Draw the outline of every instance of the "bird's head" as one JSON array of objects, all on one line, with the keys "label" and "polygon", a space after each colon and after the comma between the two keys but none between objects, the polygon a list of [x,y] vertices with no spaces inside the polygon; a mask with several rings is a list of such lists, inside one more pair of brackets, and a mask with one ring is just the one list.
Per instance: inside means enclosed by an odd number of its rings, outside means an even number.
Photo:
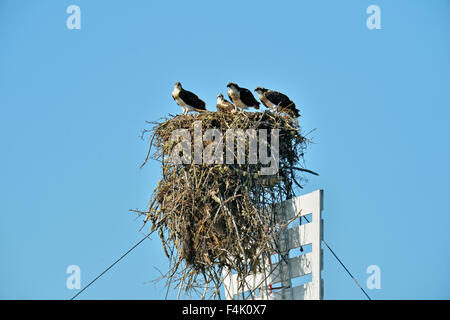
[{"label": "bird's head", "polygon": [[174,87],[181,90],[182,88],[182,86],[180,82],[175,82]]},{"label": "bird's head", "polygon": [[239,87],[236,83],[232,82],[229,82],[227,85],[228,88],[233,88],[237,89]]},{"label": "bird's head", "polygon": [[262,94],[261,95],[268,91],[269,90],[263,87],[258,87],[253,90],[258,94]]},{"label": "bird's head", "polygon": [[223,96],[220,92],[217,96],[218,99],[223,99]]}]

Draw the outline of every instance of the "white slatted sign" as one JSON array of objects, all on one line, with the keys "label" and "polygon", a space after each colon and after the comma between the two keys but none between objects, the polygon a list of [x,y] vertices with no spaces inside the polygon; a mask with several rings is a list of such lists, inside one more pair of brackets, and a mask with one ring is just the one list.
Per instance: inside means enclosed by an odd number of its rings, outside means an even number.
[{"label": "white slatted sign", "polygon": [[[320,276],[323,268],[323,252],[321,248],[321,241],[323,237],[323,221],[320,214],[323,209],[323,190],[318,190],[286,201],[279,205],[275,210],[278,221],[282,223],[293,219],[296,215],[301,216],[311,215],[310,223],[302,224],[280,232],[277,241],[280,252],[286,257],[276,263],[268,265],[265,272],[247,276],[245,281],[241,282],[237,274],[232,274],[225,269],[223,276],[226,299],[231,299],[240,292],[253,292],[253,299],[279,300],[283,299],[302,300],[318,300],[323,298],[323,281]],[[310,244],[312,245],[311,252],[289,258],[289,251]],[[312,281],[296,286],[292,286],[292,279],[311,274]]]}]

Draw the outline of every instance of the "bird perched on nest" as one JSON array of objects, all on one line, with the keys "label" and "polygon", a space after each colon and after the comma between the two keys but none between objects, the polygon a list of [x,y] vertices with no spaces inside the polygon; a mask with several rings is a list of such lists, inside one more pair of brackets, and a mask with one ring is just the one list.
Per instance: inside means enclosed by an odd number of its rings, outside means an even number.
[{"label": "bird perched on nest", "polygon": [[197,95],[191,92],[184,89],[183,88],[180,82],[175,82],[174,89],[172,93],[173,98],[179,106],[181,106],[183,110],[183,114],[187,114],[188,112],[195,111],[206,111],[206,106],[205,102],[199,99]]},{"label": "bird perched on nest", "polygon": [[218,111],[221,112],[236,112],[237,110],[234,104],[225,99],[224,98],[222,94],[218,94],[217,98],[217,102],[216,106]]},{"label": "bird perched on nest", "polygon": [[280,111],[285,112],[296,117],[296,118],[300,116],[298,109],[296,107],[294,102],[289,99],[289,97],[279,92],[261,87],[257,87],[254,91],[258,94],[259,98],[264,105],[270,109],[274,110],[277,109]]},{"label": "bird perched on nest", "polygon": [[260,104],[255,98],[251,92],[251,91],[245,88],[243,88],[239,87],[236,83],[231,82],[227,84],[228,90],[228,95],[230,99],[234,104],[236,107],[246,109],[250,107],[254,107],[255,109],[259,109],[259,104]]}]

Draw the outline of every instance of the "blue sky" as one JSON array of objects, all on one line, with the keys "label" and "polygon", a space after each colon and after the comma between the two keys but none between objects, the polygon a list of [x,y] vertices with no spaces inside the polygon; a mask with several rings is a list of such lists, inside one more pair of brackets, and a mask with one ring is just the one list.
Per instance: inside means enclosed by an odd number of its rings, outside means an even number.
[{"label": "blue sky", "polygon": [[[307,167],[321,174],[310,178],[303,192],[325,189],[325,239],[364,286],[367,278],[366,267],[377,264],[381,270],[381,290],[366,290],[375,299],[450,299],[450,232],[449,166],[450,114],[450,2],[445,0],[423,1],[192,1],[32,1],[0,0],[0,299],[68,299],[78,291],[66,289],[67,265],[80,265],[82,286],[86,284],[143,236],[138,231],[142,221],[127,210],[134,208],[145,209],[160,175],[159,165],[154,162],[139,170],[147,151],[147,141],[139,140],[140,130],[148,128],[145,122],[181,112],[170,96],[174,81],[179,81],[206,101],[209,109],[213,111],[217,94],[226,92],[226,82],[233,81],[250,88],[263,86],[285,92],[295,101],[302,114],[301,123],[307,131],[317,128],[312,136],[315,142],[306,153]],[[81,295],[79,299],[164,299],[164,284],[151,282],[168,267],[158,236],[152,236]],[[364,299],[363,295],[325,248],[325,299]],[[81,7],[81,30],[68,30],[66,9],[71,3]],[[381,30],[368,30],[366,9],[371,3],[381,7]]]}]

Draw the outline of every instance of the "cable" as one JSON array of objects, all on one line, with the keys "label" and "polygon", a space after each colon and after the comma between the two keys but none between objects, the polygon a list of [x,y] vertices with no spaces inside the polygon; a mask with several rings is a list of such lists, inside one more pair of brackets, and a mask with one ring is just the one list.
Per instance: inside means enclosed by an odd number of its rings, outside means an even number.
[{"label": "cable", "polygon": [[323,240],[322,241],[327,247],[334,256],[346,271],[354,281],[357,285],[362,291],[368,299],[368,300],[372,300],[370,297],[362,287],[359,283],[350,272],[342,262],[337,256],[334,252],[326,242],[327,241]]},{"label": "cable", "polygon": [[150,233],[149,233],[142,239],[126,252],[118,259],[93,280],[81,290],[70,299],[71,300],[73,300],[85,290],[92,284],[97,280],[110,269],[122,259],[129,253],[133,250],[145,240],[149,237]]},{"label": "cable", "polygon": [[[343,263],[339,258],[334,252],[324,239],[322,239],[322,241],[341,265],[346,271],[354,281],[357,285],[362,291],[368,299],[368,300],[372,300],[370,297],[362,287],[359,283],[354,277]],[[309,223],[310,221],[304,216],[303,218]]]},{"label": "cable", "polygon": [[[73,300],[84,291],[110,269],[121,260],[128,254],[138,246],[145,240],[149,237],[150,233],[149,233],[142,239],[126,252],[123,255],[107,268],[87,285],[71,298],[70,300]],[[370,297],[355,278],[354,277],[348,269],[339,258],[327,243],[325,240],[321,240],[326,246],[341,265],[365,295],[368,299],[368,300],[372,300]],[[305,217],[303,217],[305,220],[309,222],[309,220]]]}]

